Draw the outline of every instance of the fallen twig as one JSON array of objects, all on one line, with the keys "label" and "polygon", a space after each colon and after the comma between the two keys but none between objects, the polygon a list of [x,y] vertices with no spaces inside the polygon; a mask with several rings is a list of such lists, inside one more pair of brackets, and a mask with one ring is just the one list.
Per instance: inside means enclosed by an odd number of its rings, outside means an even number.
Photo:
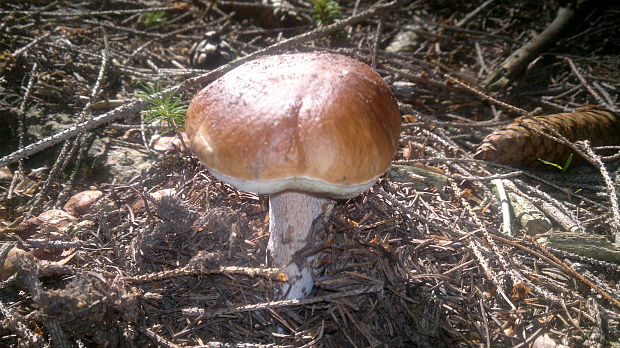
[{"label": "fallen twig", "polygon": [[488,90],[498,90],[504,88],[526,68],[528,64],[542,52],[556,43],[575,15],[576,10],[570,6],[560,7],[556,16],[552,23],[540,34],[523,46],[514,52],[505,60],[499,66],[495,71],[490,74],[484,82],[484,84]]},{"label": "fallen twig", "polygon": [[167,340],[150,329],[141,327],[137,329],[154,342],[158,347],[171,348],[179,348],[181,347]]},{"label": "fallen twig", "polygon": [[[22,101],[20,105],[18,119],[18,148],[21,149],[24,147],[24,142],[26,130],[26,125],[25,121],[26,117],[26,110],[27,102],[30,97],[36,78],[36,73],[38,65],[36,61],[32,67],[29,78]],[[18,163],[18,168],[11,182],[7,196],[7,199],[11,199],[13,195],[16,184],[20,180],[25,176],[25,171],[23,162],[21,159]]]},{"label": "fallen twig", "polygon": [[460,20],[455,24],[455,27],[461,27],[471,20],[472,19],[480,12],[492,3],[493,3],[494,0],[486,0],[486,1],[469,13]]},{"label": "fallen twig", "polygon": [[338,298],[354,296],[360,294],[381,292],[383,289],[383,284],[378,284],[356,289],[325,295],[299,299],[274,301],[235,307],[226,308],[215,310],[207,310],[200,308],[188,308],[180,310],[184,313],[193,316],[206,317],[213,317],[226,314],[238,313],[266,309],[305,305],[320,302],[328,302]]},{"label": "fallen twig", "polygon": [[599,170],[603,178],[607,188],[607,193],[610,203],[610,208],[612,215],[611,231],[615,238],[616,243],[620,244],[620,208],[618,204],[618,196],[615,185],[603,163],[600,157],[595,154],[588,143],[584,143],[583,148],[585,152],[591,159],[591,161]]},{"label": "fallen twig", "polygon": [[230,266],[225,266],[213,269],[198,267],[186,267],[165,271],[129,277],[125,277],[124,280],[131,283],[141,283],[166,279],[190,275],[203,275],[226,274],[238,274],[250,276],[258,276],[279,281],[286,281],[286,275],[281,270],[272,268],[257,268]]},{"label": "fallen twig", "polygon": [[563,270],[589,287],[600,294],[600,295],[611,303],[615,306],[620,309],[620,300],[615,298],[579,273],[567,265],[561,260],[554,255],[544,247],[537,242],[532,238],[524,234],[524,238],[529,242],[535,246],[546,256],[559,266]]},{"label": "fallen twig", "polygon": [[600,105],[605,105],[606,108],[613,111],[618,111],[603,98],[597,93],[594,90],[579,71],[573,60],[565,56],[564,59],[569,65],[571,69],[580,82],[583,87],[595,98]]},{"label": "fallen twig", "polygon": [[31,347],[39,347],[41,348],[49,346],[44,341],[41,335],[38,335],[33,332],[24,324],[22,319],[15,315],[0,301],[0,312],[4,318],[2,321],[2,326],[3,326],[14,332]]},{"label": "fallen twig", "polygon": [[510,202],[505,189],[503,183],[501,179],[497,179],[492,181],[495,186],[495,191],[496,191],[501,204],[502,222],[502,227],[503,233],[510,236],[512,232],[511,223]]},{"label": "fallen twig", "polygon": [[509,104],[492,97],[485,93],[475,88],[448,74],[444,74],[444,76],[447,80],[456,84],[474,93],[484,99],[502,107],[508,110],[510,110],[518,114],[526,116],[532,114],[525,110]]}]

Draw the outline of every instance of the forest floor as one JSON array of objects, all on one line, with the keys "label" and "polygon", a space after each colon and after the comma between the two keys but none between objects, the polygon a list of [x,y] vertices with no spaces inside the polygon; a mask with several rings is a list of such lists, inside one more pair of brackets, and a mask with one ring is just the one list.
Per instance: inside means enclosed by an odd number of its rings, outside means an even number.
[{"label": "forest floor", "polygon": [[[511,123],[516,117],[570,112],[592,104],[617,112],[620,86],[620,8],[594,3],[575,12],[567,29],[505,84],[488,93],[486,81],[508,56],[551,25],[560,9],[559,1],[339,1],[339,14],[323,0],[324,11],[315,10],[311,1],[107,1],[0,2],[0,157],[0,220],[0,345],[28,347],[234,347],[324,346],[447,347],[459,346],[620,347],[620,252],[613,242],[620,234],[618,146],[608,155],[580,143],[592,166],[570,165],[564,173],[549,165],[536,168],[502,165],[472,158],[485,136]],[[337,204],[321,236],[323,241],[313,295],[300,301],[280,301],[273,297],[279,273],[265,267],[268,200],[263,196],[239,191],[213,178],[197,159],[173,144],[175,131],[165,121],[146,122],[162,101],[151,96],[162,89],[180,111],[200,88],[237,66],[262,54],[324,51],[351,56],[374,67],[392,89],[402,113],[402,131],[394,168],[368,192]],[[520,217],[503,219],[505,210],[491,179],[502,179],[508,190],[539,207],[548,226],[539,236]],[[598,238],[603,246],[591,255],[551,246],[549,234]],[[77,208],[66,204],[73,194],[87,190],[96,198],[94,205]]]}]

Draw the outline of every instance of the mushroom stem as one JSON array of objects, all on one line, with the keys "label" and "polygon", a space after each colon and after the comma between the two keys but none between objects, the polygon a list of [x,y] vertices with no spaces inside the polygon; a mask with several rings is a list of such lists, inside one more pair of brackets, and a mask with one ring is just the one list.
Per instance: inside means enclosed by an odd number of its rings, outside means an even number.
[{"label": "mushroom stem", "polygon": [[286,273],[289,280],[282,287],[281,295],[287,299],[296,299],[305,297],[310,294],[313,284],[313,273],[312,262],[315,258],[318,251],[315,247],[320,243],[316,242],[314,235],[327,219],[330,214],[335,202],[330,199],[296,191],[284,191],[279,193],[270,195],[269,202],[269,227],[270,237],[267,248],[270,259],[270,266],[279,267]]}]

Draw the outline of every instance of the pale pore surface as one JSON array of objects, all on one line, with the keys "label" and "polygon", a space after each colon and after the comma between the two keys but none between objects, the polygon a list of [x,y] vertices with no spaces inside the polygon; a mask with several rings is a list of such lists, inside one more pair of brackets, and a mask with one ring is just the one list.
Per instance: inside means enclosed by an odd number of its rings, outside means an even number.
[{"label": "pale pore surface", "polygon": [[314,246],[319,245],[313,235],[317,229],[321,227],[329,216],[334,205],[333,200],[293,191],[286,191],[270,196],[269,215],[269,228],[270,236],[267,249],[270,260],[269,266],[281,268],[287,275],[290,280],[281,287],[282,294],[287,299],[296,299],[305,297],[310,294],[313,284],[313,275],[312,262],[317,255],[292,257],[298,252],[305,248],[304,252],[312,250]]},{"label": "pale pore surface", "polygon": [[307,177],[286,177],[278,179],[264,180],[245,180],[225,175],[211,168],[210,173],[214,176],[222,181],[230,184],[240,190],[262,194],[270,194],[274,192],[279,192],[287,190],[295,190],[320,194],[324,194],[337,199],[348,199],[356,196],[372,187],[379,177],[375,177],[368,181],[359,184],[349,185],[345,185],[327,182],[319,179],[315,179]]}]

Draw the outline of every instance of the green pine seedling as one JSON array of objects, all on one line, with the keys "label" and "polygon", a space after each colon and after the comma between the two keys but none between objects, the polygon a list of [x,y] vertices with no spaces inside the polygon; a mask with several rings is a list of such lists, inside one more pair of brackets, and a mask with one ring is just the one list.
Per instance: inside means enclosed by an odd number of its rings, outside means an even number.
[{"label": "green pine seedling", "polygon": [[154,28],[162,26],[167,23],[166,15],[165,11],[154,11],[145,13],[140,16],[140,20],[143,25],[150,28]]},{"label": "green pine seedling", "polygon": [[320,27],[334,23],[335,20],[340,17],[341,14],[340,7],[337,1],[331,0],[312,0],[313,6],[312,14],[316,24]]},{"label": "green pine seedling", "polygon": [[164,93],[160,92],[164,89],[156,82],[151,84],[143,84],[141,88],[137,93],[138,97],[146,101],[148,105],[142,112],[145,122],[149,123],[153,123],[158,121],[163,124],[166,124],[175,131],[183,127],[188,104],[173,92]]},{"label": "green pine seedling", "polygon": [[573,156],[572,152],[568,157],[564,163],[564,165],[560,165],[555,163],[538,158],[538,160],[544,164],[549,165],[558,169],[564,174],[568,169],[571,163],[572,163]]}]

